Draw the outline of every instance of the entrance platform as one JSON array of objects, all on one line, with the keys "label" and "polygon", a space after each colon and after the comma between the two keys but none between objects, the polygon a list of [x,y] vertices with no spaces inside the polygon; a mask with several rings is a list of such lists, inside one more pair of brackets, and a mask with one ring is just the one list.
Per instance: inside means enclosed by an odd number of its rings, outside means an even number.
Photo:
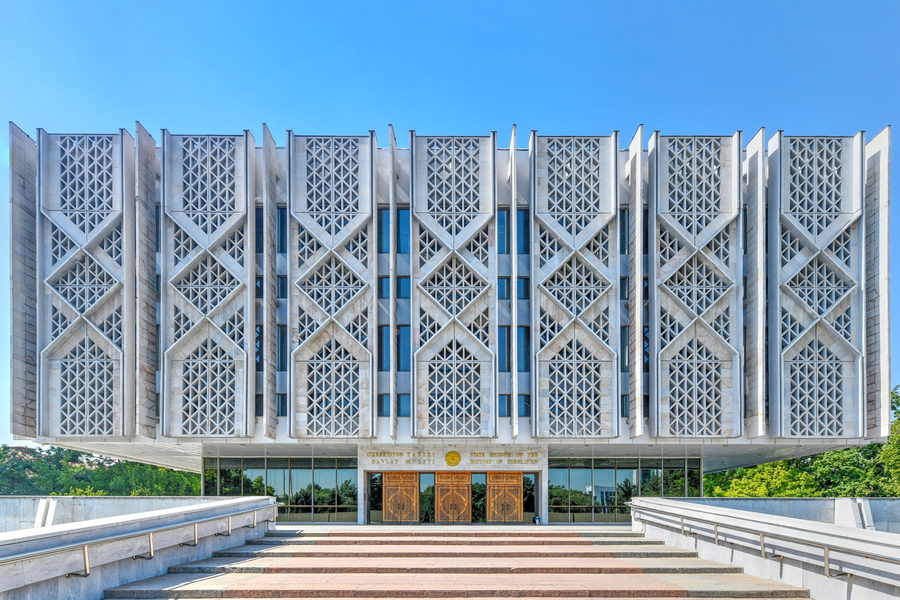
[{"label": "entrance platform", "polygon": [[280,526],[240,547],[216,552],[212,558],[169,568],[168,574],[107,590],[105,598],[179,599],[184,598],[479,598],[516,597],[677,598],[780,599],[809,597],[805,590],[743,574],[742,569],[698,558],[696,552],[673,548],[623,527],[453,526]]}]

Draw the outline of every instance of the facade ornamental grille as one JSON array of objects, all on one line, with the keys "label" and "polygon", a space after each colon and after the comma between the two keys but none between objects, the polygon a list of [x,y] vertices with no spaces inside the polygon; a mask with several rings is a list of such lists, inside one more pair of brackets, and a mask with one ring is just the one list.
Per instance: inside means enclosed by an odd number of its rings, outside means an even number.
[{"label": "facade ornamental grille", "polygon": [[427,148],[427,173],[426,178],[427,212],[431,214],[439,225],[447,231],[451,236],[455,236],[471,222],[479,212],[480,198],[480,169],[479,165],[480,153],[479,140],[475,138],[429,138]]},{"label": "facade ornamental grille", "polygon": [[835,354],[820,340],[815,338],[799,352],[795,359],[789,361],[788,365],[791,381],[790,407],[791,417],[791,435],[813,437],[838,436],[843,434],[842,396],[842,364]]},{"label": "facade ornamental grille", "polygon": [[708,226],[721,211],[721,188],[720,169],[721,141],[717,138],[683,137],[670,137],[667,149],[668,159],[669,208],[673,218],[694,238]]},{"label": "facade ornamental grille", "polygon": [[604,391],[608,386],[603,384],[603,362],[596,359],[580,341],[574,339],[561,347],[549,364],[549,394],[550,434],[554,436],[567,437],[579,437],[602,436],[608,424],[609,415],[604,413],[604,409],[610,407]]},{"label": "facade ornamental grille", "polygon": [[332,255],[315,269],[301,284],[300,288],[324,311],[329,315],[333,315],[340,311],[364,286],[363,280],[337,257]]},{"label": "facade ornamental grille", "polygon": [[568,234],[573,236],[585,229],[601,214],[598,208],[602,203],[603,188],[600,179],[601,168],[600,141],[595,138],[558,137],[545,139],[548,158],[548,180],[547,189],[549,214]]},{"label": "facade ornamental grille", "polygon": [[480,363],[459,340],[453,339],[435,355],[428,365],[428,392],[429,434],[436,436],[456,437],[465,436],[476,436],[480,435],[481,405],[481,388]]},{"label": "facade ornamental grille", "polygon": [[182,199],[184,212],[198,227],[208,235],[220,228],[236,212],[235,141],[232,136],[185,136],[181,146],[183,154],[182,163],[183,173],[182,178],[183,192]]},{"label": "facade ornamental grille", "polygon": [[556,300],[574,316],[580,314],[607,290],[609,284],[589,267],[585,261],[576,255],[567,260],[543,285]]},{"label": "facade ornamental grille", "polygon": [[115,360],[106,355],[103,351],[88,335],[84,334],[80,342],[64,355],[60,363],[60,434],[76,436],[114,435],[114,415],[115,405],[114,396]]},{"label": "facade ornamental grille", "polygon": [[59,137],[60,154],[59,159],[59,207],[64,215],[85,234],[92,232],[108,217],[113,213],[114,179],[113,170],[113,135],[66,135]]},{"label": "facade ornamental grille", "polygon": [[794,218],[809,232],[816,238],[837,219],[841,212],[841,186],[842,144],[839,138],[791,138],[789,146],[790,159],[789,182],[790,189],[787,214]]},{"label": "facade ornamental grille", "polygon": [[225,351],[211,340],[203,340],[182,362],[183,402],[182,432],[187,435],[232,435],[235,428],[235,413],[237,377],[234,362]]},{"label": "facade ornamental grille", "polygon": [[682,436],[722,436],[722,370],[720,362],[700,341],[694,337],[679,351],[669,365],[670,405],[670,426],[672,434]]},{"label": "facade ornamental grille", "polygon": [[347,137],[308,138],[306,143],[307,209],[311,217],[326,231],[332,236],[344,229],[358,212],[359,200],[359,143],[357,138]]},{"label": "facade ornamental grille", "polygon": [[201,312],[205,314],[211,313],[218,305],[236,289],[238,281],[232,273],[217,260],[206,253],[202,258],[193,265],[175,284],[175,288]]},{"label": "facade ornamental grille", "polygon": [[115,279],[91,256],[83,253],[76,259],[69,263],[63,272],[51,282],[51,287],[58,293],[79,313],[83,313],[89,310],[102,297],[110,290],[115,283]]},{"label": "facade ornamental grille", "polygon": [[360,368],[357,360],[335,340],[331,339],[307,363],[308,427],[308,435],[315,437],[353,437],[359,434],[359,415],[360,407],[359,388]]},{"label": "facade ornamental grille", "polygon": [[431,274],[422,285],[423,289],[451,315],[458,315],[485,289],[486,285],[458,256],[454,255]]}]

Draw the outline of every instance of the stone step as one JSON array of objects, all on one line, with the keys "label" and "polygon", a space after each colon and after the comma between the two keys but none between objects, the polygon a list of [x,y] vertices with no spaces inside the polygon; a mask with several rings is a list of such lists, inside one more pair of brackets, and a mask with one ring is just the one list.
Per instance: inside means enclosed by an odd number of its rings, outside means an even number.
[{"label": "stone step", "polygon": [[459,536],[455,537],[417,537],[413,539],[406,537],[354,537],[344,538],[327,536],[311,537],[273,537],[254,538],[247,543],[257,545],[392,545],[413,543],[417,545],[478,545],[482,546],[495,545],[600,545],[651,544],[660,542],[640,537],[597,537],[593,538],[571,537],[524,537],[520,538]]},{"label": "stone step", "polygon": [[512,559],[508,557],[455,557],[451,560],[433,557],[413,557],[402,561],[383,557],[354,557],[352,561],[337,557],[264,557],[249,558],[219,557],[171,567],[169,573],[485,573],[654,573],[741,573],[741,568],[689,557],[643,558],[639,560],[627,560],[618,558],[540,557]]},{"label": "stone step", "polygon": [[337,538],[403,537],[408,538],[431,537],[510,538],[538,538],[542,537],[563,538],[624,537],[642,537],[643,533],[625,530],[607,530],[600,528],[589,530],[560,531],[561,528],[550,528],[509,531],[490,529],[479,531],[468,528],[454,531],[440,530],[433,530],[430,526],[412,531],[389,530],[383,531],[379,529],[362,531],[356,530],[344,531],[340,530],[322,531],[302,529],[294,530],[273,529],[267,532],[265,537],[282,538],[318,538],[322,537]]},{"label": "stone step", "polygon": [[373,598],[396,597],[421,598],[457,598],[470,596],[501,597],[584,597],[607,598],[630,597],[655,598],[798,598],[809,597],[808,591],[740,573],[708,573],[701,576],[683,573],[648,574],[644,573],[612,574],[583,573],[574,578],[571,574],[546,573],[531,577],[514,574],[499,573],[487,578],[480,574],[438,573],[359,574],[231,573],[210,575],[205,573],[172,573],[107,590],[104,598],[113,599],[133,598],[141,599],[236,598],[328,598],[332,597]]},{"label": "stone step", "polygon": [[272,545],[251,544],[215,552],[214,557],[336,557],[433,558],[482,557],[526,558],[543,557],[625,558],[687,557],[696,557],[698,552],[666,546],[654,540],[647,544],[609,545],[600,546],[588,545],[518,545],[496,546],[465,545],[457,546],[421,546],[416,543],[389,545],[321,545],[317,544],[295,545],[290,544]]}]

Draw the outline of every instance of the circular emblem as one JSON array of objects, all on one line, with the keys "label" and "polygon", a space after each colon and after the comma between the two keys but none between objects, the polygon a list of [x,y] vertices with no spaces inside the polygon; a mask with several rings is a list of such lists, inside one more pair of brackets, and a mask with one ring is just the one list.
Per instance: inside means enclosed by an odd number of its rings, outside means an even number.
[{"label": "circular emblem", "polygon": [[448,451],[445,456],[445,461],[447,465],[451,466],[455,466],[459,465],[461,460],[461,456],[458,452],[454,451]]}]

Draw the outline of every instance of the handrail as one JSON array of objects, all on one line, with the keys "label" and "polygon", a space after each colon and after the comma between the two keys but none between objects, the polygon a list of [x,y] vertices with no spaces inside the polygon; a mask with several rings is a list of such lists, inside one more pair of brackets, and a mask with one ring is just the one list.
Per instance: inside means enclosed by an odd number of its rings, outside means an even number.
[{"label": "handrail", "polygon": [[[100,544],[137,538],[146,536],[148,540],[149,553],[142,555],[131,556],[134,560],[145,559],[149,560],[155,557],[155,544],[154,535],[186,527],[193,526],[193,542],[180,542],[180,546],[196,546],[199,541],[199,532],[197,527],[201,524],[226,519],[228,524],[227,535],[232,533],[232,517],[253,513],[253,520],[251,524],[242,526],[242,528],[256,528],[259,523],[257,516],[258,511],[274,510],[274,518],[263,518],[263,523],[277,522],[277,509],[281,503],[277,503],[270,506],[244,510],[222,515],[189,521],[173,525],[91,540],[87,542],[81,542],[50,549],[34,551],[0,559],[0,566],[19,561],[66,552],[81,548],[84,565],[83,572],[66,573],[64,577],[88,577],[91,573],[91,568],[89,548]],[[215,535],[221,535],[218,531]]]},{"label": "handrail", "polygon": [[758,530],[729,524],[724,526],[715,521],[687,515],[654,507],[636,506],[630,502],[633,518],[641,520],[638,512],[663,514],[678,518],[682,535],[709,535],[704,532],[692,531],[685,532],[685,521],[688,520],[713,526],[713,537],[715,544],[719,545],[719,526],[759,536],[760,554],[762,558],[784,560],[784,555],[766,553],[765,545],[766,538],[777,539],[793,543],[822,548],[823,552],[823,567],[826,576],[832,578],[851,577],[853,573],[838,573],[832,572],[830,564],[830,555],[832,551],[896,564],[900,564],[900,558],[860,551],[835,544],[828,544],[776,533],[765,533]]}]

